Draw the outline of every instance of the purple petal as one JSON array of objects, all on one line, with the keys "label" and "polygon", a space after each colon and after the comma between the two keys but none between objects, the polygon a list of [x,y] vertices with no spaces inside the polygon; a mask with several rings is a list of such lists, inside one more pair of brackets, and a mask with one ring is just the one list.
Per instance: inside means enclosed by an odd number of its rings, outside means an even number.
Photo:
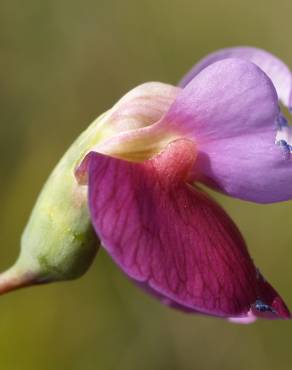
[{"label": "purple petal", "polygon": [[[263,289],[262,281],[249,255],[241,235],[229,217],[218,205],[199,189],[191,187],[187,182],[190,170],[196,158],[196,152],[193,142],[186,140],[179,140],[170,144],[163,153],[142,163],[134,163],[91,152],[86,161],[89,173],[89,200],[91,219],[102,244],[116,262],[129,277],[166,299],[172,304],[182,306],[189,310],[193,310],[210,315],[222,317],[246,317],[251,308],[255,306],[255,315],[259,315],[255,305],[257,301],[262,302],[262,308],[269,312],[275,318],[289,318],[290,314],[282,300],[274,291],[270,292],[270,287]],[[274,303],[277,299],[277,309],[274,309]]]},{"label": "purple petal", "polygon": [[186,86],[196,75],[209,65],[220,60],[228,58],[238,58],[250,61],[262,69],[271,79],[277,91],[277,93],[282,102],[291,109],[292,107],[292,75],[288,66],[275,56],[263,50],[251,47],[236,47],[234,48],[227,48],[216,51],[208,55],[200,61],[184,76],[179,85],[182,87]]},{"label": "purple petal", "polygon": [[[275,144],[275,131],[272,129],[268,131],[254,135],[246,135],[242,137],[230,138],[213,143],[205,144],[204,149],[199,155],[194,175],[199,180],[210,186],[220,190],[230,195],[246,200],[253,201],[259,203],[268,203],[288,200],[292,198],[292,153],[285,141]],[[200,180],[200,174],[205,174]]]},{"label": "purple petal", "polygon": [[153,129],[158,126],[181,132],[182,136],[189,137],[195,141],[199,152],[198,160],[194,169],[195,179],[199,179],[232,196],[247,200],[264,203],[286,200],[292,198],[292,179],[291,130],[279,113],[277,97],[275,90],[269,78],[256,66],[252,63],[237,59],[226,59],[209,65],[189,83],[178,96],[166,115]]},{"label": "purple petal", "polygon": [[275,123],[279,113],[277,94],[269,78],[256,66],[252,63],[237,59],[227,59],[215,63],[206,68],[191,81],[179,94],[167,113],[156,126],[164,127],[168,130],[174,130],[196,141],[201,149],[205,143],[214,142],[223,139],[259,133],[271,127],[275,128]]}]

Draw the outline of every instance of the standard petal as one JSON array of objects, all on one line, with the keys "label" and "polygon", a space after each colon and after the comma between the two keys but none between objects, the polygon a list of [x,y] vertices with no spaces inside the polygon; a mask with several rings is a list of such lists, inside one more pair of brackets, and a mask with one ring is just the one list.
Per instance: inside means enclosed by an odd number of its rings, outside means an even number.
[{"label": "standard petal", "polygon": [[167,130],[174,130],[196,141],[201,148],[205,143],[222,139],[259,133],[273,126],[276,131],[276,120],[279,114],[277,94],[271,81],[259,68],[252,63],[238,59],[226,59],[210,65],[199,74],[180,92],[165,116],[154,127],[163,127]]},{"label": "standard petal", "polygon": [[233,48],[227,48],[216,51],[208,55],[196,64],[194,66],[183,78],[178,85],[184,87],[200,72],[209,65],[220,60],[228,58],[238,58],[250,61],[262,69],[271,79],[277,91],[278,96],[285,106],[292,108],[292,75],[289,67],[278,58],[270,53],[266,51],[252,47],[235,47]]},{"label": "standard petal", "polygon": [[279,112],[276,92],[269,78],[254,64],[243,60],[235,59],[225,59],[208,66],[190,82],[178,96],[168,112],[157,125],[152,126],[168,127],[195,141],[199,152],[198,160],[194,169],[194,179],[201,180],[230,195],[246,200],[265,203],[287,200],[292,198],[292,178],[291,131],[284,118]]},{"label": "standard petal", "polygon": [[90,153],[87,162],[89,174],[89,202],[92,222],[102,244],[116,262],[128,276],[168,300],[171,304],[183,306],[188,310],[193,310],[210,315],[222,317],[245,317],[259,299],[267,310],[272,310],[273,317],[288,318],[289,312],[280,298],[276,296],[281,303],[277,310],[273,308],[275,298],[265,302],[266,297],[259,289],[259,276],[248,253],[244,242],[237,228],[223,210],[212,200],[198,189],[190,186],[187,182],[189,171],[196,157],[196,152],[193,142],[186,140],[179,140],[170,144],[163,153],[142,163],[133,163],[95,153]]}]

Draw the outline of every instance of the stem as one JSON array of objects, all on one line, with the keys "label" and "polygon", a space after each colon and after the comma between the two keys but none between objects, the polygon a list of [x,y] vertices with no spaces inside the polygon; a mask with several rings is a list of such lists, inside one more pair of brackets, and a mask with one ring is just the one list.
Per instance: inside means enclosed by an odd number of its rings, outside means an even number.
[{"label": "stem", "polygon": [[4,272],[0,274],[0,295],[4,294],[11,291],[34,284],[35,277],[33,274],[27,273],[23,273],[15,268],[15,266],[12,266],[11,268]]}]

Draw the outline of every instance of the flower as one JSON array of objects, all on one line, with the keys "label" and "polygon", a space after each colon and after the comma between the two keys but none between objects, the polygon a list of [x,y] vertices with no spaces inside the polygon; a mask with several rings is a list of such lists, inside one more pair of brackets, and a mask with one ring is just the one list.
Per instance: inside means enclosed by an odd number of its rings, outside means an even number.
[{"label": "flower", "polygon": [[286,119],[279,109],[279,100],[291,110],[292,104],[292,76],[287,66],[273,55],[255,48],[230,48],[211,54],[198,63],[182,80],[179,87],[160,83],[147,83],[139,86],[128,93],[111,109],[95,121],[68,151],[54,171],[38,200],[23,237],[21,254],[15,266],[0,276],[0,293],[26,285],[78,277],[88,268],[97,250],[97,241],[92,230],[91,223],[101,244],[131,280],[165,304],[186,311],[224,318],[237,322],[248,323],[259,317],[271,319],[290,319],[289,310],[279,295],[264,278],[251,259],[242,236],[232,220],[214,200],[197,186],[201,182],[231,196],[260,203],[268,203],[292,199],[292,134]]},{"label": "flower", "polygon": [[[277,93],[284,103],[291,106],[291,74],[288,68],[277,58],[263,51],[250,48],[236,48],[220,51],[210,55],[192,69],[182,81],[180,89],[164,85],[147,84],[135,89],[122,100],[112,115],[112,122],[121,122],[130,117],[135,118],[135,124],[124,132],[106,139],[92,150],[77,170],[77,178],[88,185],[91,220],[103,246],[124,272],[133,280],[167,304],[190,311],[227,318],[241,322],[252,322],[256,317],[275,318],[290,318],[290,313],[279,295],[265,280],[250,258],[243,239],[235,225],[219,205],[192,182],[201,181],[232,196],[261,203],[280,201],[292,198],[292,160],[288,126],[280,112]],[[143,123],[136,129],[137,122]],[[280,131],[284,135],[279,139]],[[143,122],[148,122],[147,128]]]}]

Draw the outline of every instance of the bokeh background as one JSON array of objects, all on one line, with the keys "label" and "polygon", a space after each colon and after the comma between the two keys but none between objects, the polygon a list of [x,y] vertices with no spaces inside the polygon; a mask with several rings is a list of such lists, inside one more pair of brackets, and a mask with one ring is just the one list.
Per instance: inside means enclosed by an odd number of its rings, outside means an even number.
[{"label": "bokeh background", "polygon": [[[207,53],[219,48],[237,45],[252,45],[270,50],[292,66],[291,33],[291,0],[198,1],[194,0],[80,0],[1,0],[0,5],[0,145],[0,268],[5,269],[14,261],[18,253],[20,236],[36,197],[44,181],[61,155],[78,134],[98,115],[107,109],[121,96],[131,88],[145,81],[154,80],[175,83],[192,64]],[[33,288],[12,293],[0,298],[0,370],[191,370],[235,369],[240,370],[291,370],[292,322],[262,322],[249,326],[239,326],[215,319],[183,314],[163,307],[150,297],[145,295],[124,278],[105,253],[101,251],[88,273],[78,281]],[[218,199],[230,213],[242,230],[256,263],[292,307],[292,284],[291,261],[292,253],[291,202],[274,205],[261,206],[216,195]]]}]

